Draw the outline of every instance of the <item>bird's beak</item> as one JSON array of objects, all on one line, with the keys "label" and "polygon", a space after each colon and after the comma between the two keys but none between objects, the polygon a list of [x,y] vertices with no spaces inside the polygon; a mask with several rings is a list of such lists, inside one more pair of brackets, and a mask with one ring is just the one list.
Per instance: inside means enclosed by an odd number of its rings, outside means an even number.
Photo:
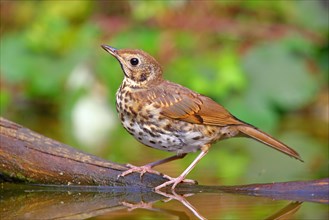
[{"label": "bird's beak", "polygon": [[104,44],[100,46],[106,51],[112,55],[117,58],[118,57],[117,50],[117,49],[107,45],[105,45]]}]

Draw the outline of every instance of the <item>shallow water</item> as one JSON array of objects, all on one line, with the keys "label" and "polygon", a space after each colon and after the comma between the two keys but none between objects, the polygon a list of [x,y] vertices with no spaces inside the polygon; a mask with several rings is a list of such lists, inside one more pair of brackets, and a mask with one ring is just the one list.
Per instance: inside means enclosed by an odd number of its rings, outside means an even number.
[{"label": "shallow water", "polygon": [[297,219],[328,219],[328,200],[327,195],[321,194],[316,195],[311,203],[308,198],[303,202],[294,201],[290,200],[256,195],[244,195],[217,188],[200,188],[193,191],[193,193],[181,192],[176,195],[170,193],[160,195],[149,190],[120,188],[96,187],[60,187],[25,185],[2,183],[1,186],[0,219],[52,219],[56,218],[75,219]]}]

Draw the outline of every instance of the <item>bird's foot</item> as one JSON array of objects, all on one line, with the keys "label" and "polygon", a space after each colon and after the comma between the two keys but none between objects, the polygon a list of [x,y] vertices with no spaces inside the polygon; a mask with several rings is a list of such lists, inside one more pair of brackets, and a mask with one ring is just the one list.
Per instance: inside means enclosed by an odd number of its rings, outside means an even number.
[{"label": "bird's foot", "polygon": [[[170,193],[164,192],[159,190],[157,191],[156,192],[156,193],[165,197],[167,198],[162,200],[164,202],[168,202],[172,200],[176,200],[180,201],[182,200],[178,199],[177,195],[178,195],[177,193],[173,191]],[[194,195],[194,193],[188,193],[180,195],[182,197],[186,198]]]},{"label": "bird's foot", "polygon": [[173,184],[171,188],[173,191],[177,185],[178,184],[182,182],[184,183],[193,184],[197,184],[197,181],[189,179],[184,179],[184,177],[182,176],[176,177],[178,178],[173,178],[167,175],[162,176],[166,178],[168,179],[169,179],[169,180],[160,185],[156,187],[155,188],[155,192],[160,191],[160,189],[170,185]]},{"label": "bird's foot", "polygon": [[[194,185],[199,183],[195,180],[189,179],[184,179],[180,181],[183,183],[192,184]],[[164,174],[163,177],[168,179],[171,180],[177,179],[178,178],[174,178]]]},{"label": "bird's foot", "polygon": [[160,173],[159,172],[152,169],[151,168],[151,167],[147,165],[141,166],[140,167],[129,164],[125,165],[131,169],[129,169],[127,170],[118,175],[117,178],[123,177],[127,175],[135,172],[140,173],[140,177],[142,178],[145,173],[151,173],[155,174],[160,175],[162,174]]},{"label": "bird's foot", "polygon": [[153,209],[152,204],[154,203],[148,203],[142,202],[135,204],[130,203],[126,202],[122,202],[120,203],[128,208],[128,211],[132,211],[132,210],[141,208],[142,209],[152,210]]},{"label": "bird's foot", "polygon": [[[155,192],[167,198],[166,202],[173,200],[176,200],[180,202],[192,212],[195,216],[196,217],[201,220],[207,220],[206,218],[201,215],[195,207],[186,200],[187,197],[194,195],[195,194],[187,194],[179,195],[173,190],[171,193],[173,194],[169,194],[158,190],[158,191]],[[177,177],[176,179],[178,179]]]}]

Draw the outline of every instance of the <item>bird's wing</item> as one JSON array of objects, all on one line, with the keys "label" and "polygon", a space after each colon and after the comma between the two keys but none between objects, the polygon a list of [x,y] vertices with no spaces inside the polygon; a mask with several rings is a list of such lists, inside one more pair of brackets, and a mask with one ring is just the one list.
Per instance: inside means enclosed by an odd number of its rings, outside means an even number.
[{"label": "bird's wing", "polygon": [[232,115],[223,107],[208,97],[198,94],[184,87],[174,84],[166,83],[164,87],[160,87],[158,91],[154,90],[151,96],[153,97],[152,103],[155,105],[161,106],[161,114],[170,118],[197,124],[220,126],[227,126],[231,125],[235,126],[238,131],[244,135],[250,137],[267,145],[275,149],[302,161],[299,155],[296,151],[262,131],[259,130],[253,126],[245,123],[236,118]]},{"label": "bird's wing", "polygon": [[161,114],[167,117],[192,123],[220,126],[234,125],[243,124],[243,123],[230,114],[226,109],[211,99],[205,96],[196,93],[184,87],[174,84],[174,86],[169,83],[162,87],[160,91],[154,93],[162,95],[156,95],[154,100],[152,100],[155,105],[161,106]]}]

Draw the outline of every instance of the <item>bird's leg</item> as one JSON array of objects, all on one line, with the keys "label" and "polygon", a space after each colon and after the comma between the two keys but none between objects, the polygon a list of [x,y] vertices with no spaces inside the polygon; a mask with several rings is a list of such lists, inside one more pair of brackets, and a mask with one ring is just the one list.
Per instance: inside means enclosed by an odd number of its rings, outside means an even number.
[{"label": "bird's leg", "polygon": [[187,154],[188,153],[186,153],[182,154],[176,155],[163,159],[153,162],[150,163],[144,166],[150,166],[152,168],[159,165],[175,160],[184,158]]},{"label": "bird's leg", "polygon": [[181,175],[176,178],[172,178],[168,181],[154,188],[156,192],[160,191],[160,189],[172,184],[173,184],[171,188],[172,188],[173,191],[174,189],[178,183],[182,182],[188,174],[196,165],[208,152],[210,147],[210,145],[205,145],[201,148],[201,152],[188,167]]},{"label": "bird's leg", "polygon": [[190,194],[178,195],[176,192],[172,191],[172,194],[168,194],[160,191],[157,191],[157,193],[168,198],[166,202],[173,200],[176,200],[180,202],[192,212],[198,219],[202,220],[206,220],[206,218],[202,216],[194,206],[186,200],[186,196],[187,197],[194,195],[195,194]]},{"label": "bird's leg", "polygon": [[[184,215],[180,214],[180,212],[167,209],[159,208],[154,208],[152,204],[158,201],[147,202],[147,203],[142,201],[139,203],[135,204],[127,202],[121,202],[121,204],[127,207],[129,212],[135,209],[143,209],[151,211],[158,212],[172,216],[178,217],[179,219],[183,219],[186,215],[184,211]],[[158,193],[158,194],[162,196],[163,196],[167,199],[162,201],[167,202],[168,202],[172,200],[176,200],[180,202],[192,212],[198,219],[202,220],[206,220],[198,211],[198,210],[189,203],[185,198],[191,196],[195,195],[193,194],[187,194],[179,195],[174,192],[171,193],[173,194],[168,194],[164,192]],[[181,217],[184,216],[183,218]]]},{"label": "bird's leg", "polygon": [[[153,162],[152,162],[140,167],[129,164],[126,165],[130,168],[119,175],[118,174],[118,178],[121,177],[125,176],[131,173],[137,172],[140,173],[140,177],[142,177],[146,172],[155,174],[160,175],[160,173],[159,172],[152,169],[153,167],[172,161],[178,159],[184,158],[187,154],[186,153],[184,154],[176,155],[163,159]],[[165,178],[172,179],[172,178],[166,175],[164,175]]]}]

